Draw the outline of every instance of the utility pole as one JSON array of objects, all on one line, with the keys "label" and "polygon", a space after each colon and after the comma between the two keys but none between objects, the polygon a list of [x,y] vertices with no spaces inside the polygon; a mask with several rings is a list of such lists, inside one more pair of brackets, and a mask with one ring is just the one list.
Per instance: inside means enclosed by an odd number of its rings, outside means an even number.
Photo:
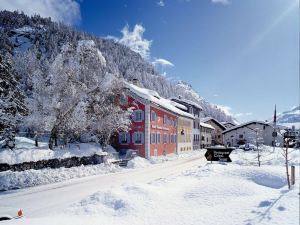
[{"label": "utility pole", "polygon": [[273,136],[273,154],[275,151],[275,137],[277,136],[276,129],[276,119],[277,121],[276,114],[276,105],[275,103],[275,108],[273,122],[273,126],[274,128],[272,136]]},{"label": "utility pole", "polygon": [[258,145],[258,128],[255,129],[256,137],[256,144],[257,150],[258,156],[257,154],[258,160],[258,164],[260,168],[260,154],[259,150],[260,152]]}]

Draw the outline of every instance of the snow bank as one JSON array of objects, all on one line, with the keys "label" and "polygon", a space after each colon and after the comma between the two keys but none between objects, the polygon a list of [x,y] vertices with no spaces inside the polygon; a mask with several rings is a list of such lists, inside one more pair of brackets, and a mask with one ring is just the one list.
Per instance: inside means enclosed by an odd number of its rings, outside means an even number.
[{"label": "snow bank", "polygon": [[0,173],[0,190],[7,190],[23,188],[52,183],[59,182],[71,179],[95,175],[117,172],[122,170],[121,168],[113,164],[107,164],[109,165],[102,164],[97,165],[93,165],[76,167],[68,168],[49,169],[35,170],[28,170],[20,172],[5,171]]},{"label": "snow bank", "polygon": [[55,158],[68,158],[74,156],[79,156],[77,157],[85,156],[89,156],[95,154],[95,153],[102,154],[102,150],[100,144],[88,143],[71,144],[61,149],[49,150],[47,142],[39,142],[39,147],[35,147],[35,141],[28,138],[22,137],[16,137],[16,147],[14,150],[6,149],[0,150],[0,163],[16,164],[18,163],[50,159]]},{"label": "snow bank", "polygon": [[136,157],[132,159],[133,160],[128,161],[127,166],[127,168],[132,168],[130,169],[139,168],[143,168],[147,167],[151,165],[151,162],[148,160],[144,158],[140,157]]}]

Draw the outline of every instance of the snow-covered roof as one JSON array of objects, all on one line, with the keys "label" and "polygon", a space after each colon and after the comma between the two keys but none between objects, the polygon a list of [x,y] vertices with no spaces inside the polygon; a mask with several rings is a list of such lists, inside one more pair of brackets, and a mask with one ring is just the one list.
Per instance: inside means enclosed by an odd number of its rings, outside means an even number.
[{"label": "snow-covered roof", "polygon": [[271,126],[271,125],[262,121],[253,120],[253,121],[246,122],[239,125],[237,125],[228,129],[227,128],[224,132],[223,130],[223,133],[227,133],[227,132],[241,128],[247,126],[251,124],[259,124]]},{"label": "snow-covered roof", "polygon": [[169,99],[174,100],[188,104],[194,106],[194,107],[202,110],[202,107],[198,104],[193,101],[185,99],[181,99],[180,97],[180,99],[175,97],[172,97]]},{"label": "snow-covered roof", "polygon": [[177,102],[171,100],[170,103],[176,107],[181,109],[183,110],[187,110],[189,109],[185,106]]},{"label": "snow-covered roof", "polygon": [[153,103],[155,103],[163,108],[168,110],[172,112],[181,116],[187,117],[193,119],[194,119],[194,116],[181,110],[177,108],[173,105],[171,100],[163,98],[164,97],[159,96],[159,94],[155,91],[144,88],[142,88],[124,81],[125,84],[130,90],[131,91],[140,97],[149,101]]},{"label": "snow-covered roof", "polygon": [[200,121],[200,126],[212,129],[216,129],[214,127],[209,124],[201,122]]},{"label": "snow-covered roof", "polygon": [[221,122],[221,124],[225,125],[230,124],[234,126],[237,125],[231,122]]},{"label": "snow-covered roof", "polygon": [[221,127],[225,130],[226,128],[224,125],[217,120],[211,117],[206,117],[204,118],[200,118],[200,121],[204,123],[208,122],[208,121],[212,120]]}]

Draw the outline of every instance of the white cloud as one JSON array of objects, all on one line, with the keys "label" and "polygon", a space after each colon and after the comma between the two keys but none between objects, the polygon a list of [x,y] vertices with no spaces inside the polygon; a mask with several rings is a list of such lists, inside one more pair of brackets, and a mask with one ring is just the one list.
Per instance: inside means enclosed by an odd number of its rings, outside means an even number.
[{"label": "white cloud", "polygon": [[157,2],[157,5],[161,7],[164,7],[165,5],[164,1],[162,0],[161,0]]},{"label": "white cloud", "polygon": [[22,11],[27,15],[31,15],[38,14],[43,17],[50,17],[54,21],[60,21],[66,24],[73,24],[81,20],[80,7],[79,3],[74,0],[1,0],[0,10],[4,10],[15,11],[15,10]]},{"label": "white cloud", "polygon": [[214,94],[213,97],[218,97],[219,95],[218,94]]},{"label": "white cloud", "polygon": [[122,32],[123,36],[119,41],[120,43],[125,45],[129,47],[132,50],[140,54],[143,58],[148,59],[150,55],[150,49],[152,42],[151,40],[144,39],[143,36],[144,31],[145,33],[145,28],[141,25],[140,24],[136,24],[132,32],[130,31],[129,30],[129,26],[127,25],[123,28],[121,32]]},{"label": "white cloud", "polygon": [[225,5],[229,4],[231,2],[228,0],[211,0],[212,3],[219,3]]},{"label": "white cloud", "polygon": [[236,118],[241,118],[251,116],[254,114],[251,112],[246,112],[234,113],[232,112],[232,108],[228,106],[218,105],[215,106],[220,109],[226,114],[232,116]]},{"label": "white cloud", "polygon": [[158,65],[165,66],[174,67],[174,64],[167,60],[166,59],[158,58],[159,59],[155,59],[154,62],[151,63],[154,65]]},{"label": "white cloud", "polygon": [[244,113],[238,113],[234,114],[234,117],[244,117],[253,115],[253,113],[251,112],[248,112]]}]

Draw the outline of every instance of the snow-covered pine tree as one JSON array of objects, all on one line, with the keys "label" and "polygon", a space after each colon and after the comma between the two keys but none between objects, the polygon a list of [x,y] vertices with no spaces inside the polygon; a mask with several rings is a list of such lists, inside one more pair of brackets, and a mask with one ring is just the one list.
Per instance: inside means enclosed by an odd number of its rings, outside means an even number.
[{"label": "snow-covered pine tree", "polygon": [[5,138],[6,142],[5,146],[12,148],[14,147],[14,137],[13,132],[16,128],[22,117],[27,113],[27,109],[24,103],[24,96],[22,91],[19,87],[19,83],[16,78],[16,75],[10,64],[9,59],[5,59],[0,56],[0,131],[3,138]]}]

